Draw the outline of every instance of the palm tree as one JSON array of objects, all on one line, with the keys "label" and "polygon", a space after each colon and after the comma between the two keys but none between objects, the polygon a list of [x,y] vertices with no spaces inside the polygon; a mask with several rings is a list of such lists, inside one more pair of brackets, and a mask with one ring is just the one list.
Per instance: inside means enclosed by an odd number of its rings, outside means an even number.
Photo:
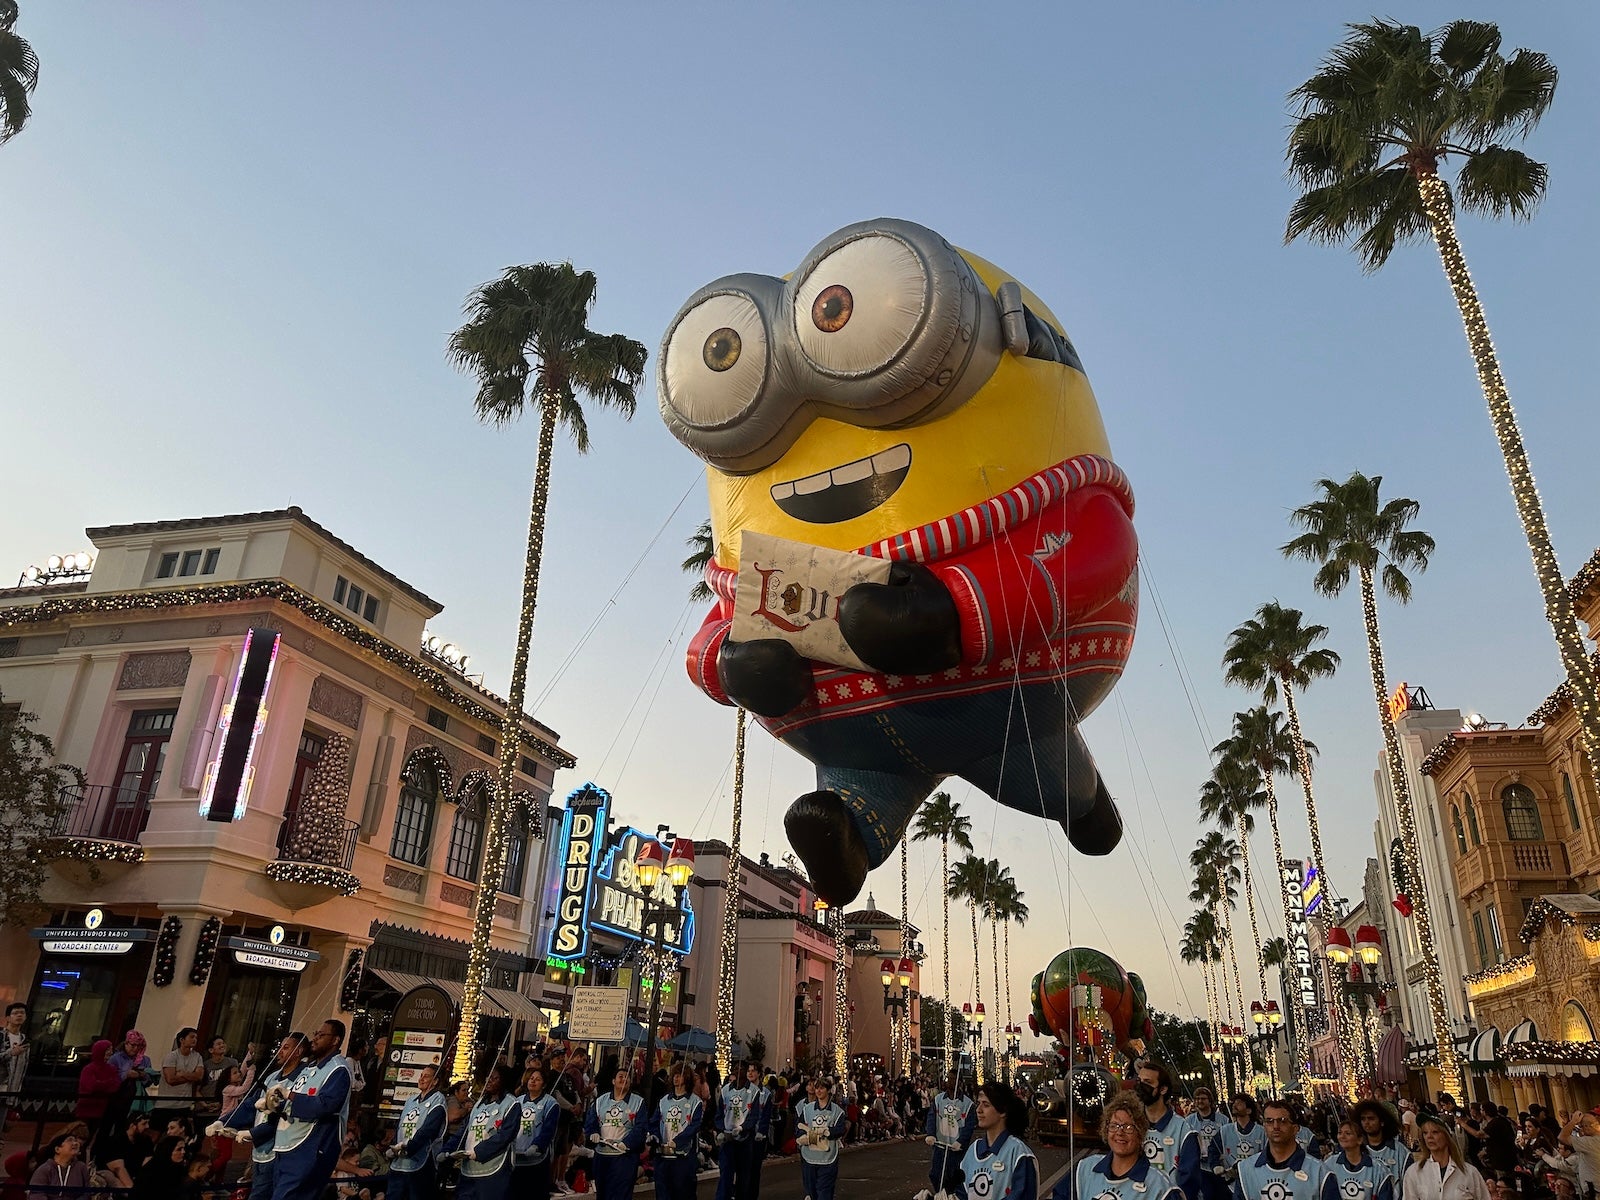
[{"label": "palm tree", "polygon": [[1186,963],[1200,965],[1206,994],[1208,1033],[1207,1043],[1211,1044],[1216,1037],[1218,1024],[1217,1005],[1211,971],[1215,929],[1214,919],[1210,910],[1202,908],[1186,922],[1179,948],[1181,959]]},{"label": "palm tree", "polygon": [[1327,626],[1304,624],[1302,612],[1272,601],[1259,607],[1255,616],[1231,632],[1223,660],[1226,682],[1259,691],[1270,706],[1282,694],[1304,793],[1314,862],[1325,889],[1330,886],[1324,859],[1312,782],[1310,757],[1300,724],[1294,697],[1296,688],[1303,690],[1315,679],[1332,675],[1341,661],[1337,652],[1316,645],[1327,637]]},{"label": "palm tree", "polygon": [[0,0],[0,145],[9,140],[22,130],[31,114],[30,96],[37,84],[39,65],[36,55],[28,42],[14,32],[14,25],[18,17],[17,0]]},{"label": "palm tree", "polygon": [[[1213,753],[1249,762],[1259,774],[1267,801],[1266,809],[1274,848],[1274,863],[1285,930],[1290,928],[1293,900],[1283,879],[1283,853],[1274,780],[1277,775],[1290,773],[1297,754],[1295,742],[1284,725],[1282,713],[1262,705],[1235,713],[1230,737],[1213,749]],[[1303,745],[1308,755],[1317,754],[1316,744],[1306,740]],[[1271,966],[1263,947],[1263,967]],[[1305,1029],[1303,1016],[1294,1028]]]},{"label": "palm tree", "polygon": [[505,828],[521,753],[523,705],[532,628],[537,599],[556,425],[566,425],[580,454],[590,447],[581,396],[630,418],[635,408],[635,389],[644,376],[646,347],[620,334],[598,334],[586,328],[597,285],[593,273],[575,271],[569,263],[508,267],[500,278],[476,287],[465,301],[466,322],[449,338],[448,353],[454,365],[478,379],[475,407],[479,419],[500,427],[519,417],[532,399],[540,414],[539,442],[531,504],[516,646],[502,725],[498,785],[490,803],[484,862],[474,904],[472,950],[469,954],[456,1056],[456,1075],[465,1076],[470,1069],[497,894],[489,882],[501,878],[506,841]]},{"label": "palm tree", "polygon": [[[940,791],[931,796],[919,809],[912,832],[912,839],[918,841],[939,839],[941,854],[940,880],[950,880],[949,850],[952,843],[970,854],[972,847],[970,836],[971,820],[961,813],[959,804],[946,792]],[[942,938],[943,991],[942,1000],[947,1012],[950,1008],[949,907],[951,893],[947,885],[941,891],[943,906]],[[951,1064],[951,1039],[946,1035],[943,1066],[947,1075]]]},{"label": "palm tree", "polygon": [[1201,819],[1214,821],[1223,829],[1233,828],[1239,846],[1246,907],[1250,920],[1260,994],[1266,996],[1265,975],[1260,952],[1261,941],[1255,908],[1255,896],[1250,854],[1250,836],[1253,832],[1255,810],[1265,807],[1267,801],[1257,769],[1248,761],[1224,754],[1218,761],[1210,778],[1202,786],[1200,796]]},{"label": "palm tree", "polygon": [[[947,879],[947,894],[952,898],[967,902],[971,918],[975,999],[978,1006],[982,1005],[982,982],[978,920],[978,911],[986,902],[989,877],[986,861],[970,853],[952,868]],[[981,1082],[983,1077],[982,1054],[974,1065]]]},{"label": "palm tree", "polygon": [[[1384,592],[1402,605],[1410,600],[1411,582],[1405,571],[1424,572],[1436,543],[1426,532],[1409,528],[1421,508],[1417,501],[1401,497],[1380,504],[1381,476],[1369,478],[1355,471],[1343,484],[1324,478],[1317,482],[1320,498],[1295,510],[1290,521],[1305,531],[1281,547],[1285,556],[1320,564],[1313,581],[1318,593],[1334,598],[1343,592],[1354,574],[1358,580],[1367,637],[1371,674],[1383,736],[1389,777],[1399,819],[1403,851],[1413,878],[1421,878],[1415,814],[1388,699],[1386,672],[1375,597],[1380,568]],[[1422,951],[1432,1021],[1436,1031],[1449,1028],[1442,976],[1431,929],[1430,908],[1423,886],[1413,898],[1413,917]],[[1459,1074],[1459,1065],[1441,1068],[1441,1074]],[[1453,1044],[1441,1054],[1454,1058]],[[1436,1038],[1442,1048],[1451,1039]]]},{"label": "palm tree", "polygon": [[[1455,232],[1454,205],[1490,217],[1530,218],[1545,193],[1548,167],[1506,144],[1529,135],[1552,103],[1558,72],[1546,55],[1523,48],[1502,56],[1500,30],[1493,23],[1459,20],[1425,36],[1416,27],[1380,22],[1350,25],[1350,35],[1290,97],[1299,106],[1288,142],[1289,173],[1305,189],[1287,218],[1286,241],[1302,236],[1334,245],[1352,239],[1366,271],[1380,269],[1398,243],[1431,236],[1457,303],[1565,671],[1591,770],[1600,777],[1600,715],[1595,672],[1577,625],[1516,419],[1479,300]],[[1439,171],[1454,158],[1457,165],[1454,192]]]},{"label": "palm tree", "polygon": [[[715,1007],[715,1052],[719,1071],[725,1078],[732,1064],[734,1001],[737,976],[738,946],[737,939],[738,917],[742,896],[742,800],[745,761],[746,711],[740,706],[736,710],[736,721],[728,879],[725,889],[718,963],[718,989]],[[704,573],[716,554],[710,519],[706,519],[686,541],[692,552],[679,566],[697,579],[689,593],[690,602],[704,602],[715,598]]]},{"label": "palm tree", "polygon": [[1012,1023],[1011,995],[1012,987],[1009,953],[1009,931],[1013,922],[1020,926],[1026,925],[1030,912],[1024,900],[1024,895],[1008,873],[1002,887],[996,910],[1003,927],[1004,963],[1004,978],[1006,982],[1004,1021],[1008,1028]]},{"label": "palm tree", "polygon": [[1196,872],[1194,885],[1189,897],[1193,902],[1210,902],[1218,916],[1220,943],[1226,952],[1225,982],[1229,968],[1233,976],[1234,997],[1238,1004],[1239,1023],[1242,1028],[1246,1015],[1232,923],[1232,911],[1237,899],[1237,884],[1242,877],[1237,864],[1239,850],[1237,842],[1217,830],[1202,834],[1190,856],[1190,865]]}]

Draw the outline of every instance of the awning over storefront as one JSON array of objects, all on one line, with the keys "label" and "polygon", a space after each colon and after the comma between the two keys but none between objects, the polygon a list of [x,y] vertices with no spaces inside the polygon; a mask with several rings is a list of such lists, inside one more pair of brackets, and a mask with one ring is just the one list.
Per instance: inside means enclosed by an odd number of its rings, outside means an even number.
[{"label": "awning over storefront", "polygon": [[1469,1045],[1467,1058],[1469,1065],[1487,1068],[1496,1067],[1503,1040],[1500,1032],[1497,1027],[1491,1025],[1476,1036]]},{"label": "awning over storefront", "polygon": [[1379,1044],[1377,1052],[1377,1075],[1381,1082],[1399,1084],[1407,1079],[1406,1054],[1406,1037],[1405,1030],[1397,1025],[1387,1031]]},{"label": "awning over storefront", "polygon": [[1536,1042],[1540,1040],[1539,1031],[1532,1019],[1528,1018],[1516,1025],[1506,1037],[1505,1042],[1509,1045],[1514,1045],[1522,1043]]},{"label": "awning over storefront", "polygon": [[[542,1019],[542,1013],[534,1001],[514,991],[490,987],[484,989],[484,1005],[495,1015],[536,1023]],[[458,1009],[464,996],[464,985],[459,981],[434,979],[384,968],[369,968],[369,974],[377,977],[402,994],[420,986],[431,985],[443,990]]]}]

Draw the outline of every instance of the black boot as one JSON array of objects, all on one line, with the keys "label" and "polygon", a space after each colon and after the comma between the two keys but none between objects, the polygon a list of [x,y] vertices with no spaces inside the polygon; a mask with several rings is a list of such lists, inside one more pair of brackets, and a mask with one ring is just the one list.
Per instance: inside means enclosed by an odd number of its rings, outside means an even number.
[{"label": "black boot", "polygon": [[1080,853],[1093,856],[1103,856],[1110,853],[1121,842],[1123,827],[1116,804],[1105,787],[1103,780],[1098,780],[1093,804],[1087,812],[1069,818],[1064,822],[1070,842]]},{"label": "black boot", "polygon": [[783,818],[789,843],[803,863],[818,894],[832,906],[843,906],[857,897],[870,867],[866,846],[843,799],[836,792],[825,790],[805,794],[792,803]]}]

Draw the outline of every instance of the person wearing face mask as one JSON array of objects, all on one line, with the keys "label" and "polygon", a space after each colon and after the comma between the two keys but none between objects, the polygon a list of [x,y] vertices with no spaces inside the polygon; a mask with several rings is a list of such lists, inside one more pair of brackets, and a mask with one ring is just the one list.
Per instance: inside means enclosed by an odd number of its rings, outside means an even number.
[{"label": "person wearing face mask", "polygon": [[1385,1166],[1374,1158],[1365,1142],[1360,1121],[1353,1114],[1339,1121],[1336,1134],[1338,1149],[1325,1160],[1326,1178],[1324,1200],[1394,1200],[1394,1184]]},{"label": "person wearing face mask", "polygon": [[1221,1132],[1222,1116],[1216,1108],[1212,1091],[1203,1085],[1195,1089],[1193,1109],[1186,1118],[1187,1131],[1180,1147],[1176,1177],[1179,1181],[1187,1200],[1226,1200],[1227,1188],[1219,1174],[1223,1165]]},{"label": "person wearing face mask", "polygon": [[833,1200],[838,1176],[839,1143],[847,1126],[846,1114],[831,1098],[831,1083],[820,1075],[809,1083],[809,1099],[801,1102],[797,1109],[797,1141],[802,1162],[801,1169],[804,1193],[811,1200]]},{"label": "person wearing face mask", "polygon": [[1234,1186],[1235,1200],[1321,1200],[1325,1173],[1322,1161],[1308,1154],[1298,1141],[1299,1121],[1293,1109],[1285,1100],[1269,1099],[1263,1107],[1263,1122],[1266,1132],[1266,1146],[1256,1158],[1243,1160],[1238,1165],[1238,1176]]},{"label": "person wearing face mask", "polygon": [[1189,1200],[1199,1200],[1178,1178],[1178,1161],[1189,1126],[1187,1120],[1172,1107],[1175,1091],[1173,1078],[1167,1066],[1154,1060],[1145,1060],[1138,1068],[1135,1089],[1141,1101],[1145,1104],[1149,1127],[1144,1140],[1144,1155],[1161,1171],[1179,1182]]},{"label": "person wearing face mask", "polygon": [[1086,1154],[1059,1180],[1049,1200],[1183,1200],[1180,1190],[1171,1178],[1154,1165],[1143,1153],[1149,1122],[1143,1101],[1134,1092],[1122,1091],[1108,1101],[1102,1115],[1100,1134],[1109,1151],[1104,1155]]},{"label": "person wearing face mask", "polygon": [[1239,1093],[1230,1100],[1231,1120],[1221,1127],[1222,1157],[1221,1177],[1228,1181],[1237,1178],[1237,1169],[1240,1162],[1255,1158],[1266,1147],[1266,1131],[1259,1121],[1256,1100],[1247,1094]]}]

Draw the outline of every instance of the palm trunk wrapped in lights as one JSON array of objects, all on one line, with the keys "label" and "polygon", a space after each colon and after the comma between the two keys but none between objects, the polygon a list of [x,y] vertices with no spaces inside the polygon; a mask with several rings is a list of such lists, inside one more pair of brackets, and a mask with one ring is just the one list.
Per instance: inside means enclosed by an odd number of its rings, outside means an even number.
[{"label": "palm trunk wrapped in lights", "polygon": [[[1241,850],[1243,882],[1246,906],[1250,917],[1251,931],[1260,997],[1264,1000],[1268,997],[1262,951],[1263,944],[1260,937],[1254,899],[1253,876],[1250,854],[1249,833],[1245,827],[1244,816],[1236,813],[1236,831]],[[1271,1093],[1276,1095],[1277,1087],[1275,1052],[1274,1046],[1265,1053]]]},{"label": "palm trunk wrapped in lights", "polygon": [[1529,545],[1535,572],[1565,671],[1568,693],[1576,713],[1591,771],[1600,779],[1600,708],[1595,671],[1586,651],[1550,538],[1541,501],[1478,296],[1456,236],[1448,187],[1431,168],[1417,169],[1421,201],[1448,280],[1459,309],[1496,436],[1502,452],[1517,510]]},{"label": "palm trunk wrapped in lights", "polygon": [[[978,927],[977,906],[975,902],[969,902],[969,910],[971,914],[975,993],[976,993],[976,1005],[980,1010],[983,1005],[979,931]],[[978,1051],[975,1055],[974,1069],[979,1083],[986,1081],[980,1042]]]},{"label": "palm trunk wrapped in lights", "polygon": [[1388,701],[1389,693],[1379,628],[1373,576],[1369,568],[1360,571],[1361,596],[1367,636],[1371,674],[1384,740],[1386,760],[1400,826],[1402,850],[1411,887],[1408,896],[1412,905],[1412,916],[1422,953],[1430,1016],[1438,1049],[1442,1089],[1459,1098],[1463,1096],[1461,1068],[1453,1040],[1440,965],[1431,926],[1431,911],[1426,880],[1422,873],[1414,806]]},{"label": "palm trunk wrapped in lights", "polygon": [[[900,917],[901,959],[909,958],[912,953],[912,946],[908,896],[909,860],[908,837],[903,835],[900,844],[901,888],[901,912]],[[910,1059],[910,988],[904,988],[903,1028],[901,1032],[898,1062],[903,1073],[909,1073]]]},{"label": "palm trunk wrapped in lights", "polygon": [[742,891],[742,800],[744,781],[746,729],[746,710],[737,708],[728,878],[725,892],[719,953],[718,988],[715,1010],[715,1053],[718,1070],[722,1078],[728,1078],[732,1063],[732,1047],[734,1039],[734,1004],[737,975],[737,931]]},{"label": "palm trunk wrapped in lights", "polygon": [[949,931],[950,909],[948,883],[950,872],[948,851],[949,838],[941,838],[941,885],[940,889],[943,905],[943,983],[942,998],[945,1028],[942,1034],[944,1075],[948,1076],[951,1070],[953,1050],[950,1028],[950,944]]},{"label": "palm trunk wrapped in lights", "polygon": [[835,906],[828,910],[828,922],[835,942],[834,1003],[835,1010],[834,1067],[837,1077],[843,1079],[848,1075],[851,1037],[848,990],[847,953],[846,949],[844,915],[842,907]]},{"label": "palm trunk wrapped in lights", "polygon": [[[540,429],[515,651],[501,730],[497,785],[490,796],[483,862],[474,901],[472,930],[453,1068],[453,1078],[471,1078],[479,1012],[487,972],[493,926],[508,842],[507,831],[516,772],[520,764],[522,731],[521,722],[534,615],[537,601],[555,432],[559,416],[557,395],[547,390],[540,395]],[[539,805],[530,809],[530,832],[542,837]]]},{"label": "palm trunk wrapped in lights", "polygon": [[[1000,963],[998,933],[998,922],[995,903],[991,900],[987,907],[987,913],[991,928],[992,958],[995,989],[994,1011],[992,1024],[999,1021],[1002,1006],[1000,980]],[[992,1043],[999,1046],[999,1038],[991,1032]]]}]

